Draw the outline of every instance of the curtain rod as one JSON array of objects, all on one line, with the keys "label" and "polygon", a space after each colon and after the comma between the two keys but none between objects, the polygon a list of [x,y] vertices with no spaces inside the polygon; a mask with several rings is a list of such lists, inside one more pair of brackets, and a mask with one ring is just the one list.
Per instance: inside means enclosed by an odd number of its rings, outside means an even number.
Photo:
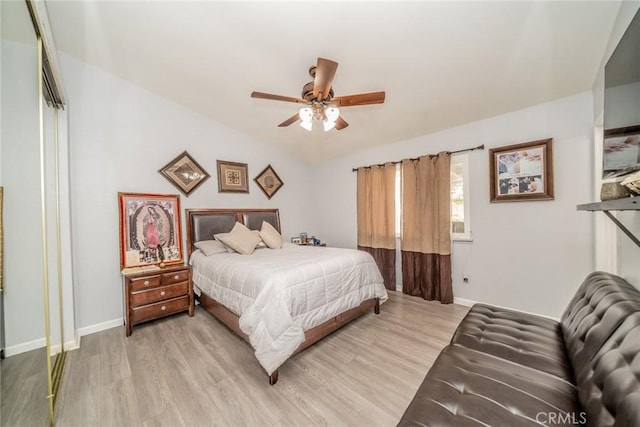
[{"label": "curtain rod", "polygon": [[[471,151],[478,150],[482,150],[485,148],[484,144],[483,144],[476,147],[447,152],[446,153],[450,155],[453,154]],[[373,166],[384,166],[384,164],[376,164],[374,165],[364,166],[357,168],[353,168],[352,171],[355,172],[360,169],[367,169],[372,167]],[[419,160],[419,158],[411,158],[408,160],[415,161]],[[401,161],[393,161],[392,164],[396,164],[401,163]],[[437,155],[429,155],[429,157],[433,157]]]}]

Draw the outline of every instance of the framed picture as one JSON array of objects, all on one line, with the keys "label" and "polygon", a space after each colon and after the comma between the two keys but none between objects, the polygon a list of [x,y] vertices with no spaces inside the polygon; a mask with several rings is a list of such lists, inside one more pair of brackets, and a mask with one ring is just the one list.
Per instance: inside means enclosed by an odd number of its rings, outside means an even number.
[{"label": "framed picture", "polygon": [[161,174],[187,197],[194,190],[211,176],[185,151],[178,156],[157,172]]},{"label": "framed picture", "polygon": [[552,138],[490,149],[490,202],[541,200],[554,200]]},{"label": "framed picture", "polygon": [[249,193],[248,176],[248,168],[247,164],[217,160],[218,186],[218,191],[221,193],[226,192]]},{"label": "framed picture", "polygon": [[624,128],[604,130],[603,155],[603,179],[622,177],[640,169],[640,125],[636,126],[631,126]]},{"label": "framed picture", "polygon": [[135,267],[162,263],[167,264],[183,263],[180,213],[180,204],[179,195],[169,195],[126,193],[118,193],[120,214],[120,234],[121,268]]},{"label": "framed picture", "polygon": [[254,180],[269,200],[284,184],[280,178],[277,174],[273,169],[271,165],[268,165]]}]

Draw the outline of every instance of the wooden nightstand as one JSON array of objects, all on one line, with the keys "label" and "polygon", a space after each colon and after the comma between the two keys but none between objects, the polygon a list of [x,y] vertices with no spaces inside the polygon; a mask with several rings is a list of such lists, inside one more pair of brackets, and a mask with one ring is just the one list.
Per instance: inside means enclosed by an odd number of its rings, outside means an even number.
[{"label": "wooden nightstand", "polygon": [[123,273],[125,290],[125,315],[126,337],[130,336],[134,325],[181,312],[188,311],[190,317],[194,315],[194,299],[191,275],[191,267],[187,265],[179,265],[175,266],[168,266],[158,270],[142,272]]}]

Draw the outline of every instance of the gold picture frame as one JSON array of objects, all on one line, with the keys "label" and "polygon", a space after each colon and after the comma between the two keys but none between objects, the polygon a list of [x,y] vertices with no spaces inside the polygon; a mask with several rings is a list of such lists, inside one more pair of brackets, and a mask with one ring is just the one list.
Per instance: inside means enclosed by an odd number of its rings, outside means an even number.
[{"label": "gold picture frame", "polygon": [[249,193],[248,174],[248,165],[244,163],[231,162],[227,161],[217,160],[218,188],[218,192],[223,193],[227,192],[232,193]]},{"label": "gold picture frame", "polygon": [[162,175],[187,197],[193,191],[206,181],[210,176],[189,154],[186,150],[158,171]]},{"label": "gold picture frame", "polygon": [[283,181],[281,179],[275,171],[270,164],[254,178],[254,180],[258,186],[270,200],[276,192],[284,185]]},{"label": "gold picture frame", "polygon": [[489,153],[490,159],[490,202],[526,201],[537,200],[554,200],[552,137],[548,139],[540,140],[490,149]]}]

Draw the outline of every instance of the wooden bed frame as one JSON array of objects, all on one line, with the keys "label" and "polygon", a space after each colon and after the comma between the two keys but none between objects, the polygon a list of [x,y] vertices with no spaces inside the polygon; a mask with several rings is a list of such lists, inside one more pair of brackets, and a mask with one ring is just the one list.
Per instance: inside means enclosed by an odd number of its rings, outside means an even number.
[{"label": "wooden bed frame", "polygon": [[[187,251],[189,258],[195,249],[194,244],[201,240],[211,240],[214,234],[230,231],[236,220],[251,229],[260,229],[263,221],[267,221],[280,232],[279,210],[275,209],[186,209],[187,223]],[[373,308],[376,315],[380,312],[379,298],[373,298],[362,302],[359,307],[348,310],[305,332],[305,339],[299,346],[294,353],[295,354],[310,346]],[[249,344],[249,337],[239,328],[239,317],[220,303],[201,292],[197,298],[201,306]],[[278,369],[269,376],[269,384],[274,385],[278,379]]]}]

